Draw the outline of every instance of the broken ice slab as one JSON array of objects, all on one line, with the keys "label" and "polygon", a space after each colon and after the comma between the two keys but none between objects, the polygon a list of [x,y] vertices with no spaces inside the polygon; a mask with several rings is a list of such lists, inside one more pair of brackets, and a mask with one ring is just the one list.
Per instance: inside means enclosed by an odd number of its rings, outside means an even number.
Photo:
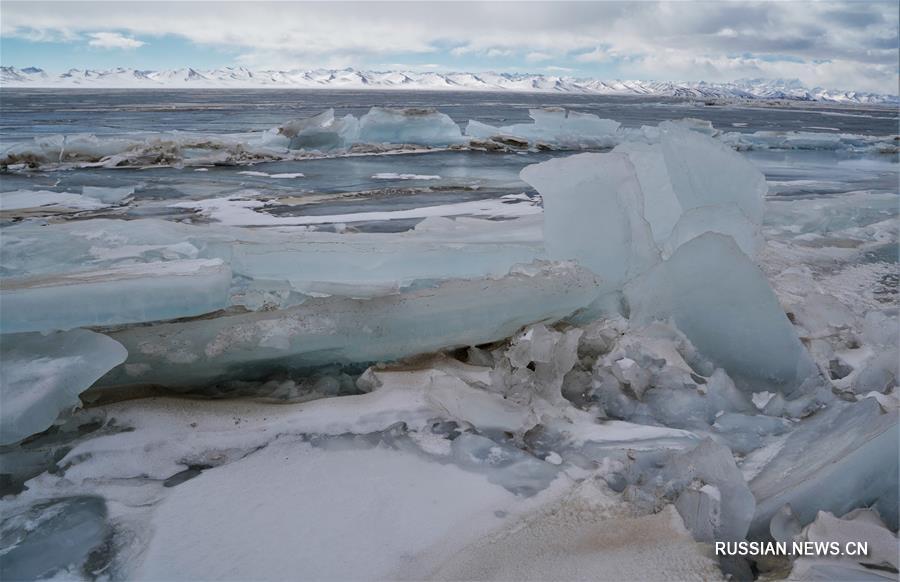
[{"label": "broken ice slab", "polygon": [[442,411],[447,418],[471,424],[480,429],[495,429],[512,433],[523,432],[532,426],[529,410],[506,400],[499,395],[473,386],[486,386],[491,384],[491,368],[464,364],[451,359],[439,359],[428,362],[426,366],[395,369],[369,368],[358,381],[368,390],[391,391],[407,390],[410,394],[421,392],[425,401],[436,411]]},{"label": "broken ice slab", "polygon": [[642,216],[644,204],[642,192],[633,166],[624,154],[593,154],[589,153],[554,159],[523,168],[521,178],[536,188],[543,196],[545,244],[549,258],[556,260],[575,260],[593,271],[614,288],[621,286],[626,280],[646,270],[660,259],[649,228]]},{"label": "broken ice slab", "polygon": [[444,146],[464,142],[459,126],[447,115],[432,108],[400,108],[372,107],[368,113],[359,118],[358,143],[371,144],[413,144],[431,146]]},{"label": "broken ice slab", "polygon": [[465,469],[485,474],[490,482],[500,485],[518,495],[531,496],[545,489],[558,476],[558,469],[555,465],[541,460],[517,447],[506,444],[500,444],[483,436],[471,433],[463,433],[455,438],[450,445],[454,461]]},{"label": "broken ice slab", "polygon": [[467,217],[450,218],[433,216],[418,223],[414,229],[401,233],[354,233],[350,236],[331,232],[316,232],[299,229],[250,229],[216,225],[193,225],[155,219],[129,221],[110,219],[92,219],[42,225],[25,222],[5,227],[0,252],[0,272],[5,278],[56,274],[63,270],[95,270],[133,263],[147,263],[185,259],[222,259],[234,263],[235,274],[253,278],[313,282],[318,280],[337,283],[398,281],[441,278],[442,265],[446,265],[446,276],[453,277],[505,274],[514,263],[527,263],[543,255],[540,207],[524,201],[513,202],[502,198],[490,204],[499,211],[526,210],[531,213],[513,220],[497,221]]},{"label": "broken ice slab", "polygon": [[38,137],[29,142],[17,143],[0,153],[0,168],[24,163],[30,167],[44,166],[55,167],[136,167],[229,164],[290,157],[288,150],[289,139],[273,131],[226,134],[209,134],[172,131],[160,133],[136,133],[123,137],[99,136],[92,134],[55,135]]},{"label": "broken ice slab", "polygon": [[864,153],[897,153],[899,147],[892,136],[879,136],[844,133],[833,133],[794,131],[757,131],[752,133],[726,132],[720,136],[721,141],[738,151],[759,150],[804,150],[849,151]]},{"label": "broken ice slab", "polygon": [[510,348],[501,356],[497,353],[495,359],[497,363],[491,389],[504,395],[504,397],[522,403],[527,403],[535,398],[542,398],[548,402],[559,404],[566,402],[562,395],[562,387],[565,376],[573,367],[578,359],[578,344],[583,330],[574,328],[561,332],[549,329],[544,324],[537,324],[512,338]]},{"label": "broken ice slab", "polygon": [[630,478],[634,483],[631,496],[637,499],[648,494],[651,502],[659,503],[663,500],[674,501],[688,528],[698,541],[738,541],[744,539],[753,518],[756,505],[754,498],[734,460],[730,450],[710,439],[705,439],[692,448],[687,450],[669,452],[659,463],[661,468],[651,461],[649,465],[640,459],[629,470],[637,473]]},{"label": "broken ice slab", "polygon": [[635,141],[629,141],[615,147],[612,152],[625,154],[633,166],[643,195],[643,214],[650,226],[654,240],[658,245],[662,245],[670,235],[683,211],[683,207],[673,188],[668,172],[663,151],[659,145]]},{"label": "broken ice slab", "polygon": [[891,528],[896,529],[898,521],[898,440],[898,414],[896,408],[885,410],[874,398],[865,398],[859,402],[851,403],[835,400],[829,406],[804,420],[789,434],[768,446],[751,453],[744,461],[744,467],[755,467],[756,474],[750,476],[750,487],[758,502],[750,534],[754,537],[768,537],[770,520],[785,504],[789,504],[801,525],[810,523],[819,511],[828,511],[840,516],[857,507],[875,507]]},{"label": "broken ice slab", "polygon": [[300,367],[333,363],[387,361],[455,346],[473,345],[507,338],[524,325],[560,319],[591,303],[598,293],[597,281],[589,271],[571,264],[538,262],[517,267],[506,277],[445,281],[431,288],[361,300],[335,297],[311,299],[298,306],[284,310],[223,316],[215,318],[137,327],[110,333],[132,354],[126,364],[102,380],[104,385],[142,383],[184,386],[234,375],[252,376],[271,371],[275,366]]},{"label": "broken ice slab", "polygon": [[83,196],[98,200],[103,203],[111,205],[121,203],[134,194],[135,190],[134,186],[117,187],[83,186],[82,191]]},{"label": "broken ice slab", "polygon": [[685,525],[697,541],[710,543],[716,540],[716,531],[721,525],[721,493],[718,488],[713,485],[706,484],[695,488],[687,488],[676,498],[675,507],[685,522]]},{"label": "broken ice slab", "polygon": [[626,292],[633,320],[638,323],[670,318],[701,353],[726,371],[741,388],[762,390],[777,387],[789,396],[798,393],[805,380],[818,374],[814,363],[799,339],[762,272],[737,246],[732,238],[720,234],[706,233],[679,247],[671,257],[628,285]]},{"label": "broken ice slab", "polygon": [[749,257],[755,257],[764,242],[761,233],[759,223],[752,223],[737,205],[722,205],[720,206],[704,206],[686,210],[679,218],[670,235],[664,242],[661,248],[662,256],[668,259],[682,244],[707,232],[713,232],[732,237],[739,248]]},{"label": "broken ice slab", "polygon": [[331,108],[312,117],[291,120],[279,127],[278,132],[290,139],[289,149],[302,149],[326,151],[339,148],[346,148],[353,144],[358,138],[359,126],[358,120],[351,114],[337,120],[334,116],[334,110]]},{"label": "broken ice slab", "polygon": [[1,570],[4,580],[34,580],[58,577],[68,579],[91,579],[107,568],[110,560],[112,548],[107,546],[111,529],[107,520],[107,508],[103,498],[95,496],[73,496],[41,501],[20,508],[4,507],[4,518],[0,526],[3,544],[2,565]]},{"label": "broken ice slab", "polygon": [[459,126],[447,115],[431,108],[401,108],[373,107],[358,119],[350,114],[336,119],[332,108],[312,117],[292,120],[278,128],[278,133],[290,139],[290,149],[321,150],[346,149],[358,144],[412,144],[430,146],[446,146],[464,142]]},{"label": "broken ice slab", "polygon": [[0,285],[0,331],[5,334],[19,332],[61,330],[87,326],[106,326],[163,320],[200,315],[228,307],[231,270],[221,259],[193,259],[123,265],[97,270],[89,270],[29,277],[4,278]]},{"label": "broken ice slab", "polygon": [[471,120],[466,127],[466,137],[488,140],[495,137],[504,138],[516,138],[532,145],[543,144],[562,149],[584,149],[614,146],[618,141],[617,133],[620,123],[609,119],[602,119],[592,114],[569,111],[562,108],[529,109],[529,115],[534,122],[497,127]]},{"label": "broken ice slab", "polygon": [[752,224],[761,225],[764,207],[764,197],[768,189],[764,176],[753,164],[726,146],[715,140],[671,122],[662,122],[659,127],[661,131],[660,144],[673,189],[685,210],[705,206],[720,206],[731,204],[738,206]]},{"label": "broken ice slab", "polygon": [[80,403],[78,396],[109,370],[125,361],[127,353],[122,345],[106,336],[86,330],[73,330],[44,335],[36,333],[6,334],[0,336],[0,345],[3,355],[3,364],[0,368],[0,445],[16,442],[50,427],[61,412],[72,409]]},{"label": "broken ice slab", "polygon": [[766,183],[764,177],[753,165],[715,140],[675,124],[663,124],[659,127],[659,143],[627,143],[608,154],[585,154],[555,159],[526,167],[519,176],[542,193],[544,205],[544,234],[548,256],[553,259],[575,259],[616,287],[646,271],[660,260],[660,248],[666,257],[674,254],[679,246],[706,232],[716,232],[733,237],[745,254],[753,257],[758,245]]},{"label": "broken ice slab", "polygon": [[124,220],[93,219],[42,224],[36,221],[25,221],[2,228],[3,243],[0,247],[0,271],[4,278],[24,278],[42,275],[56,275],[62,272],[105,269],[123,264],[148,263],[178,259],[218,258],[214,255],[202,257],[198,254],[214,241],[226,238],[227,233],[159,219]]},{"label": "broken ice slab", "polygon": [[[659,143],[626,142],[616,147],[612,152],[626,154],[633,165],[643,196],[641,211],[650,226],[654,239],[665,257],[670,256],[681,244],[707,231],[717,232],[732,236],[747,255],[753,257],[761,241],[759,230],[762,218],[763,198],[767,187],[763,174],[744,158],[713,140],[674,123],[660,124]],[[734,180],[723,180],[722,176],[739,176]]]}]

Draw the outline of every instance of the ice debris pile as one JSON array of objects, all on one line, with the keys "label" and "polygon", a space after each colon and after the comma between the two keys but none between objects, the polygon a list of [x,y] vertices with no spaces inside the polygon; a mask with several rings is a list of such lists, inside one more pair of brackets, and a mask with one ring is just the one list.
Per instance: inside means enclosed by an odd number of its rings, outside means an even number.
[{"label": "ice debris pile", "polygon": [[[464,130],[446,114],[431,108],[401,108],[374,107],[359,117],[349,114],[338,118],[332,108],[310,117],[294,119],[264,131],[224,134],[173,131],[142,134],[106,135],[80,134],[43,136],[10,145],[0,155],[0,167],[7,169],[93,167],[125,167],[241,165],[264,161],[300,159],[325,156],[410,150],[460,148],[494,151],[543,150],[582,150],[610,148],[622,143],[645,139],[645,133],[656,134],[656,128],[625,128],[617,121],[555,107],[529,110],[530,122],[497,127],[475,120],[466,122]],[[798,149],[896,154],[900,143],[897,136],[872,136],[849,134],[830,134],[796,131],[720,132],[707,121],[687,119],[692,127],[738,150]]]},{"label": "ice debris pile", "polygon": [[[729,145],[678,122],[621,135],[615,122],[544,111],[530,128],[470,126],[467,132],[546,142],[612,147],[608,153],[584,153],[527,166],[520,175],[542,196],[543,211],[520,213],[505,221],[431,216],[408,232],[355,234],[288,228],[254,230],[233,225],[97,218],[73,221],[26,221],[3,227],[1,304],[3,487],[18,494],[4,501],[8,564],[25,579],[73,567],[92,575],[116,559],[120,573],[141,551],[121,541],[156,531],[142,567],[148,577],[169,575],[153,569],[182,558],[165,542],[183,507],[199,504],[203,491],[180,483],[241,483],[251,473],[281,465],[282,438],[300,446],[290,451],[337,472],[319,453],[377,448],[384,461],[419,471],[486,475],[495,503],[552,494],[561,482],[596,480],[607,497],[637,516],[675,510],[694,539],[703,542],[822,536],[822,527],[864,528],[880,548],[896,542],[898,433],[897,374],[886,353],[895,346],[896,313],[877,313],[863,322],[877,352],[852,365],[846,356],[832,365],[839,340],[824,332],[804,343],[837,308],[798,310],[792,323],[755,259],[760,249],[765,179]],[[266,139],[290,140],[290,147],[338,148],[365,140],[438,144],[463,140],[455,123],[431,110],[405,114],[375,109],[360,119],[326,114],[286,125]],[[185,407],[125,400],[161,389],[222,397],[249,394],[278,401],[317,400],[301,408],[258,409],[247,422],[221,423],[232,404],[192,403],[189,409],[210,425],[171,428]],[[75,519],[90,524],[55,564],[36,560],[36,549],[54,541]],[[793,568],[798,575],[814,575],[827,566],[798,560],[793,564],[755,563],[756,570]],[[71,411],[79,395],[103,413],[87,429]],[[751,577],[751,563],[725,558],[719,566],[740,580]],[[84,192],[99,203],[111,205],[131,195],[125,191]],[[871,559],[880,567],[897,565],[881,553]],[[859,323],[849,315],[838,336]],[[292,484],[297,476],[280,473],[277,478]],[[32,531],[26,521],[51,524]],[[141,509],[160,502],[159,514]]]}]

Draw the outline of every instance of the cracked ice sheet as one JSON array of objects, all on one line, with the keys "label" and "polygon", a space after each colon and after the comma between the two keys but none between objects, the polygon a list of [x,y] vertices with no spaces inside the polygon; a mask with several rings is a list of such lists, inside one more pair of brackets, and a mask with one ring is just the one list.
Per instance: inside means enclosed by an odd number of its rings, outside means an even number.
[{"label": "cracked ice sheet", "polygon": [[197,210],[200,214],[225,225],[236,226],[304,226],[324,224],[364,222],[437,217],[464,216],[480,216],[494,218],[513,218],[539,214],[543,211],[537,204],[520,200],[516,195],[497,198],[442,205],[429,206],[397,211],[367,212],[321,216],[275,216],[265,212],[265,208],[277,205],[277,201],[266,201],[254,199],[229,197],[174,203],[171,207]]},{"label": "cracked ice sheet", "polygon": [[[395,380],[369,394],[327,399],[296,405],[273,405],[242,400],[202,401],[162,398],[123,402],[102,407],[107,417],[132,430],[81,441],[60,463],[69,465],[64,476],[45,473],[29,482],[29,491],[14,502],[58,494],[99,493],[110,501],[111,519],[125,520],[139,544],[152,535],[146,554],[137,571],[123,574],[138,579],[223,578],[285,579],[291,575],[314,579],[397,579],[400,571],[419,580],[447,556],[512,519],[558,497],[573,485],[564,473],[533,498],[518,497],[491,481],[491,473],[472,472],[404,449],[313,446],[301,441],[302,435],[339,435],[376,433],[400,422],[423,436],[435,418],[502,426],[511,420],[508,402],[491,393],[460,385],[456,378],[432,369],[392,375]],[[585,413],[570,417],[573,433],[618,442],[686,434],[657,427],[650,435],[645,427],[622,422],[583,428],[577,424],[594,422]],[[217,465],[174,489],[164,489],[161,481],[194,464]],[[347,539],[359,559],[347,560]],[[131,546],[125,553],[131,557],[142,549]],[[264,497],[269,501],[261,508],[257,500]],[[223,501],[231,510],[221,512]]]},{"label": "cracked ice sheet", "polygon": [[[527,407],[516,409],[498,395],[464,385],[456,376],[432,369],[418,371],[379,373],[386,381],[383,386],[368,394],[323,399],[296,405],[276,405],[240,400],[203,401],[168,398],[157,398],[117,403],[103,407],[108,416],[116,418],[119,425],[134,427],[134,431],[94,438],[75,447],[65,458],[76,462],[66,473],[66,480],[77,482],[101,475],[113,479],[129,479],[142,475],[154,479],[164,479],[184,469],[206,451],[243,451],[239,456],[263,446],[280,435],[318,434],[323,435],[364,434],[382,431],[399,422],[405,423],[410,431],[422,431],[436,418],[523,431],[538,421]],[[588,414],[569,408],[557,420],[544,416],[544,422],[560,422],[576,443],[593,442],[630,448],[670,447],[672,443],[690,441],[693,435],[685,431],[620,422],[596,424]]]}]

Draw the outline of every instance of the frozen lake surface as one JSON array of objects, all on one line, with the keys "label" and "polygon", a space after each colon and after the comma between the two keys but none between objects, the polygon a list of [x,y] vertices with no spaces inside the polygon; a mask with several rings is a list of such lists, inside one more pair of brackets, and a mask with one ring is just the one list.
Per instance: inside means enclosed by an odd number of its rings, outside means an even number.
[{"label": "frozen lake surface", "polygon": [[674,100],[549,94],[244,90],[4,90],[0,95],[0,388],[0,535],[2,578],[147,579],[692,579],[799,576],[847,579],[874,572],[896,576],[896,552],[875,553],[866,560],[745,560],[714,556],[713,541],[850,539],[896,550],[898,474],[898,110],[878,107],[709,105]]}]

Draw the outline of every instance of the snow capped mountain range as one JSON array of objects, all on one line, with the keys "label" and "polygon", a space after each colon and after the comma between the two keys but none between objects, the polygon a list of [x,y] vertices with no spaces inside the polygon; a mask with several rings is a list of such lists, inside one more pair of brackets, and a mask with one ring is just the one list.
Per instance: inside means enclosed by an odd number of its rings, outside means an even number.
[{"label": "snow capped mountain range", "polygon": [[394,71],[380,72],[349,69],[283,70],[252,71],[242,67],[229,67],[203,71],[190,68],[157,71],[120,68],[104,70],[72,69],[60,74],[51,74],[39,68],[0,67],[0,85],[7,87],[51,88],[55,87],[114,88],[268,88],[337,89],[504,91],[570,93],[609,95],[646,95],[696,99],[777,99],[865,104],[900,104],[900,97],[852,91],[838,91],[819,88],[808,89],[797,80],[746,79],[728,83],[604,80],[532,74],[489,73],[449,73]]}]

